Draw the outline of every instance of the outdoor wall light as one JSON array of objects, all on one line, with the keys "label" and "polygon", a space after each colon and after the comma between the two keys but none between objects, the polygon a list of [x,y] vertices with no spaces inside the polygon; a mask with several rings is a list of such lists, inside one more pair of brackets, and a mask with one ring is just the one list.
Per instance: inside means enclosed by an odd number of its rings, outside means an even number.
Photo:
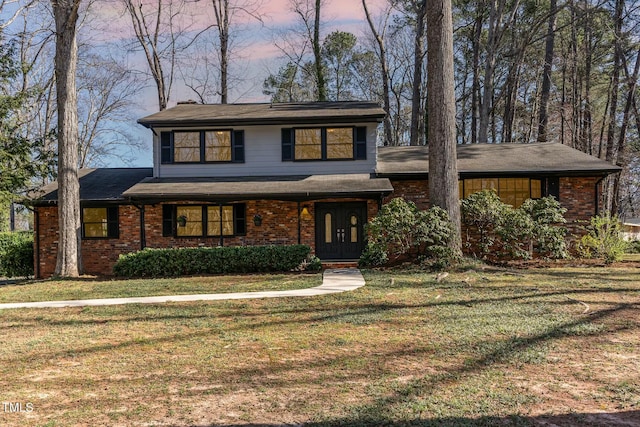
[{"label": "outdoor wall light", "polygon": [[184,215],[182,215],[177,218],[177,222],[178,226],[183,227],[185,227],[187,222],[187,217]]},{"label": "outdoor wall light", "polygon": [[256,214],[255,216],[254,214],[253,221],[255,226],[261,226],[262,224],[262,217],[260,214]]},{"label": "outdoor wall light", "polygon": [[300,218],[303,220],[311,220],[312,218],[312,216],[309,211],[308,207],[304,206],[306,207],[303,207],[300,213]]}]

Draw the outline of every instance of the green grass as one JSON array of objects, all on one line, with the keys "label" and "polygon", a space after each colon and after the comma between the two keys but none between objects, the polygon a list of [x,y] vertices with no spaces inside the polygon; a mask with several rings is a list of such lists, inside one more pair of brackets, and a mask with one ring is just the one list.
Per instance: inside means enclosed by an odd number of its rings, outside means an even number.
[{"label": "green grass", "polygon": [[322,283],[322,275],[318,274],[285,274],[263,275],[209,276],[168,279],[105,280],[86,279],[74,280],[60,280],[26,281],[18,284],[0,285],[0,303],[17,302],[25,302],[106,298],[138,297],[164,295],[200,294],[286,290],[308,288],[318,286]]},{"label": "green grass", "polygon": [[587,268],[493,271],[477,269],[452,274],[438,283],[435,274],[416,271],[365,271],[367,286],[352,292],[317,297],[74,308],[1,311],[0,386],[3,402],[33,402],[32,414],[0,414],[1,426],[38,425],[151,425],[304,424],[314,426],[533,425],[546,420],[561,425],[599,425],[588,414],[633,417],[640,399],[640,282],[637,269]]}]

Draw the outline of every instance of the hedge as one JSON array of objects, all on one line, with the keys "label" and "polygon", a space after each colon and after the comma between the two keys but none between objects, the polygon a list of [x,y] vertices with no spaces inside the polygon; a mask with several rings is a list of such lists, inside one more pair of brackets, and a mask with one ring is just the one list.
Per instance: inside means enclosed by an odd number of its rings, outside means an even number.
[{"label": "hedge", "polygon": [[33,234],[30,232],[5,232],[0,234],[0,276],[13,277],[26,277],[34,275],[34,263]]},{"label": "hedge", "polygon": [[310,254],[310,247],[306,245],[289,245],[285,246],[260,246],[214,247],[152,249],[148,248],[141,251],[121,255],[113,268],[114,275],[122,277],[171,277],[187,275],[272,272],[290,271],[300,267]]}]

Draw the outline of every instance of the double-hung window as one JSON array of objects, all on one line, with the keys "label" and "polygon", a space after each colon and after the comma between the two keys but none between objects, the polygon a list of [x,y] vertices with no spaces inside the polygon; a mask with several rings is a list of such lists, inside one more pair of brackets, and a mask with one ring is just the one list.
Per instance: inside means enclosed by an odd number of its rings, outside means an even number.
[{"label": "double-hung window", "polygon": [[160,138],[161,150],[161,163],[165,164],[178,163],[212,163],[227,162],[244,163],[244,130],[227,130],[174,131],[170,132],[161,132]]},{"label": "double-hung window", "polygon": [[366,160],[366,127],[316,127],[312,128],[288,128],[282,129],[282,161],[290,161],[331,160]]},{"label": "double-hung window", "polygon": [[190,237],[213,237],[243,235],[246,233],[246,210],[244,204],[233,204],[231,205],[163,205],[163,236]]},{"label": "double-hung window", "polygon": [[82,210],[82,237],[86,239],[115,238],[119,238],[119,229],[118,206],[113,206],[111,207],[84,207]]}]

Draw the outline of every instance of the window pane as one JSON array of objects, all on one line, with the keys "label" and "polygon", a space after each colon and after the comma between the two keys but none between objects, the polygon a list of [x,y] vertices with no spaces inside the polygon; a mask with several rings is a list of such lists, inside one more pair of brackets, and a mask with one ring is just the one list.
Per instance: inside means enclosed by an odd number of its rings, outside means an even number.
[{"label": "window pane", "polygon": [[233,214],[233,206],[222,206],[222,223],[223,231],[224,235],[234,235]]},{"label": "window pane", "polygon": [[181,206],[177,208],[177,217],[180,221],[181,216],[182,217],[186,218],[186,224],[183,226],[178,223],[177,232],[178,236],[202,236],[202,206]]},{"label": "window pane", "polygon": [[534,199],[538,199],[542,197],[542,184],[541,180],[532,179],[531,182],[531,198]]},{"label": "window pane", "polygon": [[[207,209],[208,224],[207,225],[207,234],[210,236],[220,236],[221,225],[220,222],[220,206],[209,206]],[[233,206],[222,206],[222,226],[223,234],[229,236],[234,235],[234,225]]]},{"label": "window pane", "polygon": [[295,158],[299,160],[312,159],[322,159],[321,142],[321,129],[295,129]]},{"label": "window pane", "polygon": [[331,213],[326,213],[325,218],[325,243],[332,243],[332,217]]},{"label": "window pane", "polygon": [[205,134],[205,161],[231,161],[231,131],[207,131]]},{"label": "window pane", "polygon": [[327,159],[349,159],[353,158],[353,128],[327,128],[326,132],[327,134]]},{"label": "window pane", "polygon": [[207,229],[207,234],[210,236],[220,236],[220,210],[219,206],[209,206],[207,209],[207,216],[208,220]]},{"label": "window pane", "polygon": [[83,208],[83,223],[84,237],[108,237],[107,208]]},{"label": "window pane", "polygon": [[107,208],[83,208],[83,219],[85,223],[94,223],[99,222],[97,223],[105,222],[106,224],[107,218]]},{"label": "window pane", "polygon": [[357,243],[358,241],[358,218],[356,215],[352,215],[350,219],[351,239],[351,243]]},{"label": "window pane", "polygon": [[200,162],[200,132],[174,132],[174,162]]}]

